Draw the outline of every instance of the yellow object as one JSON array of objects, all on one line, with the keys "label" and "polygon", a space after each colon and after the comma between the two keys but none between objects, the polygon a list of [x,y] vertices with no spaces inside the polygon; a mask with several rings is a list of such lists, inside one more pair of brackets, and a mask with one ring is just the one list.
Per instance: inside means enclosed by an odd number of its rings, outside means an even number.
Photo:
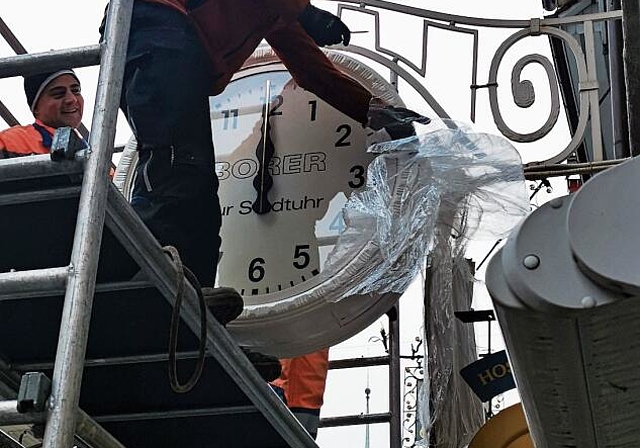
[{"label": "yellow object", "polygon": [[474,437],[470,443],[469,448],[534,448],[521,404],[518,403],[503,410],[485,424]]}]

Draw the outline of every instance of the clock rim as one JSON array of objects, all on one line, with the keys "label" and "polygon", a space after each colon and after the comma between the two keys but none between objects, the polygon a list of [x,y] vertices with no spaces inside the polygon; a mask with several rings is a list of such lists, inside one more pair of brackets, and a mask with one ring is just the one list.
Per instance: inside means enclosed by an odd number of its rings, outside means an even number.
[{"label": "clock rim", "polygon": [[[277,293],[258,295],[263,298],[272,298],[280,300],[257,304],[246,304],[243,312],[238,318],[227,325],[229,331],[241,345],[280,357],[290,357],[312,352],[341,342],[363,330],[390,309],[401,296],[397,293],[369,294],[365,296],[350,296],[342,298],[345,292],[350,289],[347,272],[371,261],[369,256],[362,260],[362,254],[375,249],[375,244],[369,239],[360,249],[357,256],[350,260],[330,278],[323,277],[321,272],[318,279],[310,279],[300,284]],[[391,105],[404,107],[404,103],[393,86],[363,62],[336,50],[322,50],[341,71],[357,81],[376,97]],[[234,76],[232,81],[266,71],[288,70],[269,46],[260,46]],[[125,146],[114,176],[114,183],[125,196],[130,193],[135,173],[134,167],[137,162],[136,139],[132,137]],[[322,336],[306,337],[295,337],[305,334],[310,326],[323,321],[335,324],[335,328],[329,329]],[[335,309],[353,308],[357,313],[348,320]],[[401,186],[394,185],[394,198],[401,194]]]}]

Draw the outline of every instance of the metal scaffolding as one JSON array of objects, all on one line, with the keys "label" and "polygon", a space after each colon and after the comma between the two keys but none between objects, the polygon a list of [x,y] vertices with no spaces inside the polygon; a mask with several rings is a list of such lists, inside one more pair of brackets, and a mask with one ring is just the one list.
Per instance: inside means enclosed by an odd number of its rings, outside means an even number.
[{"label": "metal scaffolding", "polygon": [[[90,405],[92,393],[85,397],[85,390],[94,380],[82,376],[94,368],[104,368],[106,356],[91,357],[87,351],[90,324],[101,320],[93,306],[99,295],[130,292],[143,298],[146,290],[164,297],[163,305],[173,307],[178,290],[175,267],[146,227],[111,183],[109,177],[133,0],[111,0],[104,41],[99,45],[28,55],[15,39],[12,44],[18,55],[0,60],[0,77],[4,78],[52,70],[65,66],[78,67],[99,64],[100,69],[88,151],[71,161],[53,162],[48,154],[0,161],[0,205],[6,218],[13,211],[21,212],[31,206],[56,202],[76,215],[68,264],[0,272],[0,302],[15,305],[30,316],[37,310],[25,310],[27,301],[35,307],[52,303],[55,296],[63,296],[57,347],[52,365],[45,362],[42,369],[51,374],[51,387],[44,408],[18,411],[17,388],[26,365],[36,363],[42,359],[12,359],[5,353],[0,353],[0,393],[9,400],[0,402],[0,424],[44,424],[43,447],[48,448],[66,448],[87,443],[94,447],[119,448],[124,446],[95,420],[100,420],[107,426],[114,421],[164,421],[168,418],[180,418],[179,412],[142,412],[137,420],[131,414],[115,413],[111,420],[92,416],[80,409],[81,398]],[[206,343],[208,359],[213,359],[215,373],[233,386],[248,404],[220,406],[202,415],[256,415],[271,428],[281,442],[289,446],[317,448],[316,444],[263,380],[227,332],[208,312]],[[99,281],[101,246],[106,234],[118,243],[120,250],[134,261],[142,276],[114,281]],[[197,336],[200,330],[200,319],[195,290],[187,284],[181,315],[183,324]],[[111,357],[112,366],[155,366],[154,362],[140,357]],[[61,176],[67,182],[62,186],[47,182]],[[10,123],[14,120],[2,105],[3,117]],[[12,251],[11,241],[2,247],[5,254]],[[48,254],[36,253],[33,258],[47,258]],[[6,25],[0,23],[4,36],[8,35]],[[210,428],[211,438],[217,434],[217,428]],[[112,321],[106,326],[115,326],[120,323]],[[20,320],[19,314],[7,317]],[[166,355],[160,361],[166,365]]]}]

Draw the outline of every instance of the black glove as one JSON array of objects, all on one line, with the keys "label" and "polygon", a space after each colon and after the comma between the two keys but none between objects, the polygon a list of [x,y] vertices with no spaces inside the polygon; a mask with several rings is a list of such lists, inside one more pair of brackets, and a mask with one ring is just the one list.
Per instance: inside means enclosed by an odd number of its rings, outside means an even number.
[{"label": "black glove", "polygon": [[338,17],[326,11],[313,6],[309,4],[298,18],[299,22],[308,34],[311,36],[318,46],[322,47],[328,45],[336,44],[342,42],[345,46],[349,44],[350,38],[350,31],[346,24]]},{"label": "black glove", "polygon": [[368,112],[368,126],[375,131],[384,128],[393,140],[405,138],[415,135],[414,122],[420,123],[425,125],[430,123],[430,118],[421,115],[407,108],[372,104]]}]

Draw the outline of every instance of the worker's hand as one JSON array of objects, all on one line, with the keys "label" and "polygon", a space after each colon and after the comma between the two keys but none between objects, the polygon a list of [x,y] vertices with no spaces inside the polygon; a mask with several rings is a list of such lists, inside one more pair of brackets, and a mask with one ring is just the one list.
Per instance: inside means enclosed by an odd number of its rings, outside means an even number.
[{"label": "worker's hand", "polygon": [[328,45],[336,44],[342,42],[345,46],[349,44],[351,32],[345,23],[338,17],[326,11],[313,6],[309,4],[299,17],[298,20],[307,33],[311,36],[318,46],[322,47]]}]

